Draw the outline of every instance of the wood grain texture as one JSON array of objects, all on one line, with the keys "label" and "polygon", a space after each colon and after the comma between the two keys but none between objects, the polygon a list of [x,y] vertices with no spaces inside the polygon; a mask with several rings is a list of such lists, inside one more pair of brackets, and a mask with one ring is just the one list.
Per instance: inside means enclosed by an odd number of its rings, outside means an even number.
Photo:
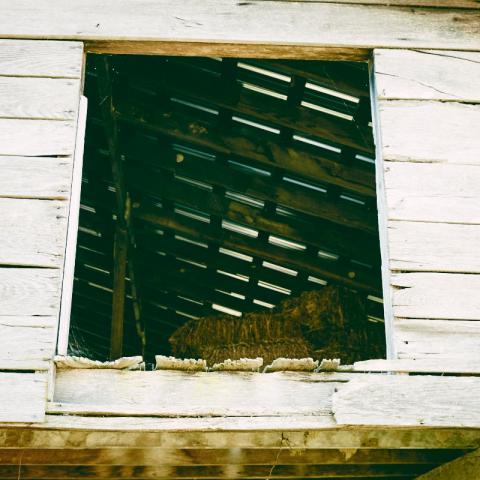
[{"label": "wood grain texture", "polygon": [[[306,2],[323,3],[353,4],[372,5],[399,6],[413,6],[411,7],[426,6],[440,8],[448,8],[452,9],[457,8],[461,8],[476,9],[480,8],[478,0],[451,0],[447,2],[444,0],[302,0]],[[279,0],[282,1],[295,1],[293,0]]]},{"label": "wood grain texture", "polygon": [[377,84],[378,98],[391,100],[395,99],[412,100],[435,100],[480,103],[480,52],[438,51],[385,50],[379,49],[374,52],[375,75]]},{"label": "wood grain texture", "polygon": [[379,372],[420,373],[455,374],[478,374],[479,370],[478,363],[474,363],[468,357],[464,359],[458,357],[453,358],[449,358],[445,361],[440,358],[427,358],[415,359],[407,358],[387,360],[385,359],[376,359],[356,362],[353,367],[354,371],[359,372]]},{"label": "wood grain texture", "polygon": [[480,226],[459,224],[411,222],[403,221],[390,221],[388,225],[390,254],[390,267],[392,271],[414,271],[480,273]]},{"label": "wood grain texture", "polygon": [[314,377],[307,375],[283,373],[262,374],[240,373],[236,374],[212,373],[191,373],[167,371],[137,372],[110,370],[58,370],[56,379],[54,403],[49,406],[49,412],[106,415],[194,416],[215,416],[219,415],[238,416],[276,416],[293,414],[297,415],[306,414],[327,415],[330,411],[330,400],[334,387],[347,378],[337,378],[338,381],[322,382],[322,376]]},{"label": "wood grain texture", "polygon": [[[445,48],[466,50],[478,48],[477,28],[480,18],[477,10],[466,10],[393,8],[371,5],[355,5],[315,2],[265,2],[233,3],[227,0],[206,1],[188,0],[180,3],[170,0],[153,1],[109,0],[100,3],[90,0],[66,4],[60,0],[18,0],[13,3],[8,0],[1,0],[0,7],[3,13],[1,36],[7,37],[72,39],[99,41],[103,40],[190,41],[201,42],[294,45],[322,45],[331,47],[366,48],[378,47],[401,48]],[[268,23],[258,22],[258,18],[269,18]]]},{"label": "wood grain texture", "polygon": [[0,203],[0,223],[2,227],[0,235],[0,264],[4,265],[60,268],[63,264],[67,223],[67,203],[62,201],[1,198]]},{"label": "wood grain texture", "polygon": [[54,316],[58,315],[59,306],[60,274],[58,269],[1,268],[0,268],[0,311],[3,316],[35,316],[39,315],[46,316]]},{"label": "wood grain texture", "polygon": [[478,293],[480,289],[480,275],[449,274],[439,273],[394,273],[391,278],[392,284],[395,287],[393,301],[394,315],[399,318],[419,318],[463,320],[480,320],[480,297]]},{"label": "wood grain texture", "polygon": [[379,376],[356,377],[346,384],[341,386],[333,396],[333,411],[338,424],[359,425],[371,424],[376,425],[447,426],[480,427],[480,404],[477,399],[480,394],[480,378],[476,377],[403,376]]},{"label": "wood grain texture", "polygon": [[0,422],[40,422],[44,420],[45,414],[46,390],[46,375],[42,373],[6,373],[0,372]]},{"label": "wood grain texture", "polygon": [[442,371],[442,366],[461,362],[471,372],[480,373],[480,321],[464,321],[409,319],[395,319],[395,326],[398,357],[408,359],[430,359],[432,363],[436,360],[439,371]]},{"label": "wood grain texture", "polygon": [[23,119],[0,119],[0,155],[37,156],[46,156],[73,155],[75,132],[75,122],[71,121],[39,120]]},{"label": "wood grain texture", "polygon": [[69,195],[72,169],[72,158],[51,158],[46,157],[38,158],[32,157],[0,156],[0,197],[19,198],[30,198],[67,200]]},{"label": "wood grain texture", "polygon": [[0,105],[0,117],[7,118],[71,120],[77,116],[78,98],[80,88],[80,79],[35,78],[19,77],[0,77],[0,97],[2,101]]},{"label": "wood grain texture", "polygon": [[480,165],[480,137],[476,128],[480,123],[480,105],[471,105],[453,102],[417,101],[397,101],[381,100],[379,104],[382,133],[383,155],[384,159],[388,160],[475,165]]},{"label": "wood grain texture", "polygon": [[442,465],[418,477],[417,480],[459,480],[479,478],[480,476],[480,450],[475,451],[470,453],[452,461]]},{"label": "wood grain texture", "polygon": [[414,448],[449,449],[476,449],[480,443],[480,430],[457,427],[452,428],[438,427],[404,427],[398,428],[372,427],[354,428],[336,425],[329,416],[249,417],[172,418],[140,417],[91,417],[46,415],[45,424],[17,425],[14,430],[7,425],[0,425],[0,432],[4,448],[40,449],[46,447],[72,450],[86,448],[120,448],[124,447],[143,448],[147,447],[208,449],[213,448],[229,448],[232,444],[237,448],[271,448],[277,449],[285,443],[292,448],[309,449],[329,448],[410,449]]},{"label": "wood grain texture", "polygon": [[46,41],[40,40],[33,41],[27,40],[2,39],[0,42],[0,76],[7,76],[43,77],[58,78],[72,78],[77,79],[81,78],[83,47],[81,42]]},{"label": "wood grain texture", "polygon": [[388,220],[407,220],[421,222],[480,224],[480,166],[420,163],[412,162],[386,162],[384,168],[386,188],[386,199],[388,206]]},{"label": "wood grain texture", "polygon": [[55,351],[57,319],[55,317],[29,316],[0,316],[0,369],[31,370],[46,370]]}]

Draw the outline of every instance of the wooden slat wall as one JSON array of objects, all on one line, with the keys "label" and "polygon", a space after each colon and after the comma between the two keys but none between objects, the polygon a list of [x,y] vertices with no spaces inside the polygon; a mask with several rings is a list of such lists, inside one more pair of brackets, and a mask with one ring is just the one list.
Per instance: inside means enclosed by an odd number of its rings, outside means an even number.
[{"label": "wooden slat wall", "polygon": [[386,228],[383,232],[383,261],[388,282],[386,294],[391,296],[393,311],[391,358],[418,360],[429,359],[428,363],[437,362],[438,372],[455,365],[456,371],[480,371],[480,259],[479,255],[480,227],[478,188],[480,176],[480,137],[478,133],[480,122],[480,54],[460,52],[375,50],[373,72],[377,98],[377,156],[382,167],[378,178],[387,198],[380,199],[381,220]]},{"label": "wooden slat wall", "polygon": [[[11,40],[1,40],[0,45],[0,307],[0,370],[48,371],[55,350],[69,203],[69,197],[76,133],[77,114],[82,80],[83,47],[82,43]],[[45,414],[47,373],[11,373],[5,372],[0,383],[0,421],[41,421]]]}]

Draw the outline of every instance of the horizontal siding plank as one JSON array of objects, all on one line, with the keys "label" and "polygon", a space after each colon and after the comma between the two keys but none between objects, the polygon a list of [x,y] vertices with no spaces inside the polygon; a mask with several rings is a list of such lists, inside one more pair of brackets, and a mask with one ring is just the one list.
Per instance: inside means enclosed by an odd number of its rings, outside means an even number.
[{"label": "horizontal siding plank", "polygon": [[330,396],[338,382],[312,382],[308,375],[282,373],[262,374],[239,373],[235,375],[216,373],[190,373],[165,371],[143,372],[133,372],[113,370],[58,370],[56,378],[54,402],[50,407],[49,411],[104,414],[109,415],[198,416],[224,415],[233,416],[273,416],[304,413],[321,415],[330,413]]},{"label": "horizontal siding plank", "polygon": [[0,316],[0,370],[5,369],[30,370],[47,370],[55,350],[57,321],[56,317],[10,316]]},{"label": "horizontal siding plank", "polygon": [[67,219],[67,202],[59,201],[20,199],[11,199],[1,198],[0,203],[0,223],[2,227],[0,231],[0,264],[18,266],[53,267],[60,268],[63,264]]},{"label": "horizontal siding plank", "polygon": [[470,358],[463,359],[458,356],[450,357],[446,360],[441,358],[431,358],[409,359],[408,358],[387,360],[383,359],[376,359],[357,362],[353,365],[353,370],[357,372],[388,372],[415,373],[419,372],[424,373],[436,373],[475,374],[480,373],[480,367],[478,362],[472,362]]},{"label": "horizontal siding plank", "polygon": [[[464,50],[478,50],[478,38],[477,31],[480,18],[477,11],[438,9],[387,8],[373,5],[353,5],[318,2],[286,2],[280,1],[244,3],[227,0],[204,1],[186,0],[180,3],[173,0],[146,0],[128,1],[108,0],[100,3],[94,0],[84,0],[80,3],[57,0],[0,0],[2,15],[2,37],[47,38],[100,41],[105,40],[130,40],[152,42],[173,42],[177,41],[263,44],[268,45],[323,45],[333,47],[358,47],[369,49],[374,47],[403,48],[446,48]],[[269,23],[258,22],[258,18],[269,18]]]},{"label": "horizontal siding plank", "polygon": [[45,411],[47,382],[45,373],[4,373],[0,372],[0,422],[42,422],[45,418]]},{"label": "horizontal siding plank", "polygon": [[447,426],[480,427],[480,377],[407,376],[386,375],[364,377],[358,376],[338,388],[338,392],[333,395],[333,411],[338,424],[359,425]]},{"label": "horizontal siding plank", "polygon": [[44,156],[73,155],[75,135],[75,122],[71,121],[41,120],[19,119],[0,119],[0,155],[37,156]]},{"label": "horizontal siding plank", "polygon": [[80,89],[80,80],[74,79],[37,78],[15,77],[0,77],[0,111],[0,117],[9,118],[71,120],[76,118],[78,103],[78,97]]},{"label": "horizontal siding plank", "polygon": [[480,275],[470,275],[434,273],[394,273],[391,277],[391,282],[394,288],[393,303],[394,315],[398,318],[415,318],[463,320],[480,320]]},{"label": "horizontal siding plank", "polygon": [[451,102],[419,101],[398,101],[380,100],[379,104],[383,151],[384,160],[409,161],[433,163],[440,163],[480,165],[480,135],[478,135],[478,126],[480,122],[480,105],[471,105]]},{"label": "horizontal siding plank", "polygon": [[44,316],[56,316],[59,312],[60,287],[61,281],[59,269],[9,268],[0,268],[0,311],[3,316],[23,316],[27,315]]},{"label": "horizontal siding plank", "polygon": [[21,198],[58,199],[68,199],[70,187],[72,170],[72,158],[52,158],[44,157],[40,158],[30,157],[22,157],[0,156],[0,197]]},{"label": "horizontal siding plank", "polygon": [[480,373],[480,321],[423,320],[419,319],[396,319],[394,323],[396,335],[396,347],[399,358],[412,359],[430,359],[439,361],[439,366],[460,360],[465,364],[471,363],[473,368]]},{"label": "horizontal siding plank", "polygon": [[33,41],[29,40],[7,40],[0,40],[0,76],[9,76],[42,77],[59,78],[70,78],[81,79],[81,74],[83,51],[83,44],[79,42],[49,41],[37,40]]},{"label": "horizontal siding plank", "polygon": [[407,162],[385,162],[385,174],[386,196],[388,207],[387,215],[389,220],[406,220],[428,222],[460,223],[469,224],[480,224],[480,166],[439,164]]},{"label": "horizontal siding plank", "polygon": [[379,99],[430,100],[435,100],[465,102],[480,102],[480,52],[439,51],[385,50],[375,50],[374,57],[376,86]]},{"label": "horizontal siding plank", "polygon": [[419,271],[442,272],[480,273],[480,225],[471,225],[440,223],[431,223],[400,221],[388,221],[388,232],[390,255],[390,268],[395,271]]}]

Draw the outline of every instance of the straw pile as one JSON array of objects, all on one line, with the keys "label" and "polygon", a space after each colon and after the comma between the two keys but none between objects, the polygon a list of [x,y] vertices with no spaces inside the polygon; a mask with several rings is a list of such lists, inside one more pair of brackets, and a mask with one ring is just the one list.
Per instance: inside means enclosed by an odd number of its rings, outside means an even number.
[{"label": "straw pile", "polygon": [[170,339],[173,354],[178,357],[199,357],[207,360],[208,364],[219,363],[227,359],[253,358],[262,357],[266,365],[278,357],[295,358],[341,358],[343,364],[369,358],[377,358],[384,355],[384,337],[382,324],[377,325],[368,321],[365,310],[365,301],[356,293],[342,287],[328,286],[319,291],[303,292],[299,297],[287,299],[270,312],[250,312],[239,318],[217,316],[190,320],[174,332]]}]

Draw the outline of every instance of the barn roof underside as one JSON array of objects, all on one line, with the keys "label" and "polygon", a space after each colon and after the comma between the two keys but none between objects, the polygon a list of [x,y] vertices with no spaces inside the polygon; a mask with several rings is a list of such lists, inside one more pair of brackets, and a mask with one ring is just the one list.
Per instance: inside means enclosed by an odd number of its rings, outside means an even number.
[{"label": "barn roof underside", "polygon": [[[367,64],[362,63],[253,60],[206,58],[117,56],[113,57],[89,56],[85,91],[89,104],[72,317],[71,347],[96,358],[108,357],[112,307],[114,235],[117,215],[119,188],[130,198],[131,224],[135,247],[129,257],[136,275],[126,267],[127,283],[125,317],[124,354],[137,354],[142,350],[135,329],[134,305],[138,295],[147,338],[147,357],[168,351],[168,336],[187,319],[226,313],[238,316],[250,310],[268,310],[287,297],[328,284],[346,285],[367,297],[371,318],[382,318],[380,262],[375,192],[374,147],[372,138]],[[105,73],[100,65],[107,65],[111,76],[113,111],[105,115]],[[119,187],[114,164],[120,161],[125,183]]]}]

